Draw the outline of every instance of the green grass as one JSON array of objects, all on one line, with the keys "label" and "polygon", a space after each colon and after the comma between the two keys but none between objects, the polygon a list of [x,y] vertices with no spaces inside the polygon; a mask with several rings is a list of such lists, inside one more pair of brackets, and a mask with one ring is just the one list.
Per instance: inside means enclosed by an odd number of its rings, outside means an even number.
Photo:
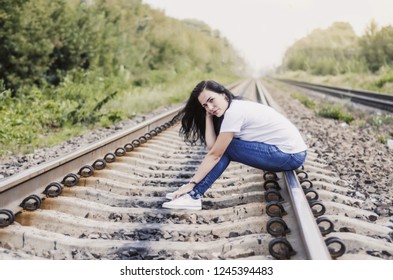
[{"label": "green grass", "polygon": [[389,125],[393,127],[393,118],[391,115],[387,114],[375,114],[367,117],[367,122],[373,126],[380,127],[384,125]]},{"label": "green grass", "polygon": [[317,114],[320,116],[327,118],[335,119],[341,121],[343,121],[347,123],[351,123],[354,119],[352,115],[347,112],[345,112],[345,110],[342,106],[338,105],[324,105],[318,110]]},{"label": "green grass", "polygon": [[[346,102],[339,102],[339,104],[322,101],[317,98],[320,101],[315,101],[306,95],[293,92],[290,97],[300,101],[304,106],[314,111],[317,116],[338,120],[349,124],[356,129],[371,129],[375,134],[375,142],[378,143],[386,144],[389,139],[393,139],[393,117],[391,114],[383,113],[372,113],[350,107]],[[324,77],[324,79],[316,78],[318,80],[314,80],[311,78],[306,78],[307,74],[305,73],[298,72],[296,73],[291,73],[292,76],[288,78],[300,80],[304,80],[315,83],[320,83],[329,84],[331,81],[329,77]],[[346,75],[340,77],[346,83],[354,82],[355,80],[362,79],[361,75],[356,76]],[[281,83],[276,83],[273,85],[283,91],[289,90]],[[370,81],[374,79],[369,77],[364,79]],[[385,89],[387,84],[393,84],[390,82],[386,82]],[[362,88],[359,86],[354,86],[354,88]],[[335,77],[336,81],[338,77]]]},{"label": "green grass", "polygon": [[[122,120],[129,119],[142,114],[146,114],[164,106],[180,105],[185,101],[196,84],[202,79],[214,79],[225,85],[233,82],[240,78],[233,75],[212,75],[189,72],[185,73],[170,81],[153,85],[147,85],[143,87],[136,87],[131,84],[127,87],[123,85],[112,98],[106,98],[105,93],[114,93],[115,83],[118,88],[119,80],[113,79],[107,79],[96,85],[89,79],[79,85],[72,83],[56,91],[57,95],[69,98],[68,100],[60,97],[48,98],[47,93],[37,89],[29,94],[34,97],[22,99],[14,99],[10,97],[10,92],[4,91],[0,93],[0,157],[5,157],[11,154],[25,154],[32,153],[36,148],[50,147],[61,143],[71,138],[82,134],[92,129],[111,126]],[[83,100],[73,101],[80,97],[80,90],[84,93]]]},{"label": "green grass", "polygon": [[348,114],[348,109],[346,109],[344,105],[339,105],[327,103],[325,102],[317,106],[314,100],[303,94],[297,93],[293,93],[292,92],[291,97],[299,101],[306,107],[313,110],[315,109],[317,111],[317,115],[326,118],[337,119],[335,120],[343,121],[347,123],[351,123],[355,118],[349,112]]},{"label": "green grass", "polygon": [[294,93],[290,96],[293,97],[295,99],[299,100],[304,106],[310,109],[314,109],[316,105],[314,101],[308,97],[302,94],[296,93]]},{"label": "green grass", "polygon": [[386,84],[391,83],[393,83],[393,70],[391,70],[376,81],[375,84],[378,88],[383,88]]},{"label": "green grass", "polygon": [[333,75],[324,75],[326,76],[312,75],[304,71],[289,71],[284,73],[276,74],[277,78],[293,79],[294,80],[312,83],[335,86],[340,87],[358,89],[367,90],[391,94],[393,94],[393,82],[392,77],[393,69],[385,67],[376,73],[364,72],[366,73],[349,73]]}]

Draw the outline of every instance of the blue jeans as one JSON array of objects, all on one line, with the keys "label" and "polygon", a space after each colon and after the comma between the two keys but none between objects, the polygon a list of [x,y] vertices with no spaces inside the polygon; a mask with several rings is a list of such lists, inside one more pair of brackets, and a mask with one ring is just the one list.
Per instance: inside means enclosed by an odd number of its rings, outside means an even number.
[{"label": "blue jeans", "polygon": [[285,153],[278,149],[276,146],[258,142],[250,142],[234,138],[219,161],[211,171],[206,175],[204,179],[197,184],[189,194],[194,198],[200,198],[212,185],[215,181],[225,170],[231,161],[242,163],[246,165],[267,171],[279,172],[293,170],[302,166],[306,158],[306,151],[301,152],[294,154]]}]

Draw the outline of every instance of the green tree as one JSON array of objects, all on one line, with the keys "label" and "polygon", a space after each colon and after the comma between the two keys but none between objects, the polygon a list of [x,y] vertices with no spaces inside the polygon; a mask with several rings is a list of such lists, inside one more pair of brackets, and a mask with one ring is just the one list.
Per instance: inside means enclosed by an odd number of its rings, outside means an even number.
[{"label": "green tree", "polygon": [[281,68],[284,70],[297,70],[308,71],[313,74],[320,75],[333,75],[352,71],[356,72],[363,69],[362,63],[359,59],[359,55],[358,38],[354,32],[350,24],[343,22],[336,22],[326,29],[318,29],[314,30],[307,36],[297,41],[286,51]]},{"label": "green tree", "polygon": [[19,32],[21,24],[21,17],[23,5],[25,4],[26,0],[0,0],[0,68],[0,77],[4,82],[4,86],[8,88],[12,86],[13,74],[12,74],[14,63],[18,56],[15,46],[19,41],[15,38],[15,34]]},{"label": "green tree", "polygon": [[380,67],[386,64],[391,65],[393,64],[393,26],[386,26],[379,30],[378,26],[375,21],[371,21],[367,27],[365,33],[361,38],[359,42],[361,49],[361,54],[367,62],[368,68],[373,72],[379,71]]}]

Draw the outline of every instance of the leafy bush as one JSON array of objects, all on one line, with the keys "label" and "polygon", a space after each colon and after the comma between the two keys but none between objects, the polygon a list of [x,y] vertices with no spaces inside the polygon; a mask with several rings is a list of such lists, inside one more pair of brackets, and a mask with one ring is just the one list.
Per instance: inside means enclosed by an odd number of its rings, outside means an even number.
[{"label": "leafy bush", "polygon": [[316,104],[315,103],[313,100],[304,95],[300,94],[292,94],[291,96],[296,99],[300,101],[303,105],[307,107],[307,108],[314,109]]},{"label": "leafy bush", "polygon": [[392,125],[393,127],[393,118],[391,115],[387,114],[372,114],[367,120],[368,123],[374,126],[379,127],[383,125]]},{"label": "leafy bush", "polygon": [[337,105],[324,105],[323,107],[319,109],[318,114],[318,115],[323,117],[328,118],[339,120],[348,123],[352,122],[354,119],[354,117],[348,113],[344,112],[342,107],[341,107]]},{"label": "leafy bush", "polygon": [[[0,7],[0,87],[0,154],[4,154],[11,144],[18,146],[39,145],[43,134],[47,140],[54,134],[82,127],[90,128],[96,125],[107,125],[138,113],[150,111],[160,106],[183,100],[186,86],[182,83],[183,88],[174,95],[169,87],[164,88],[169,92],[150,95],[152,89],[183,82],[194,85],[199,77],[233,77],[234,69],[242,69],[243,61],[225,39],[206,25],[195,21],[182,21],[167,17],[162,11],[152,9],[140,0],[99,0],[95,1],[59,0],[2,0]],[[74,132],[64,132],[64,135],[70,135]],[[140,91],[144,96],[135,93]]]},{"label": "leafy bush", "polygon": [[365,34],[360,39],[359,44],[361,48],[361,54],[365,59],[370,70],[375,73],[384,65],[393,65],[393,26],[386,26],[380,29],[378,27],[375,21],[372,21],[367,28]]},{"label": "leafy bush", "polygon": [[324,76],[329,75],[333,75],[337,74],[338,70],[337,69],[337,62],[330,58],[321,58],[315,60],[312,67],[311,72],[314,75],[319,75]]},{"label": "leafy bush", "polygon": [[392,70],[385,75],[376,81],[375,84],[378,88],[382,88],[387,83],[393,83],[393,70]]}]

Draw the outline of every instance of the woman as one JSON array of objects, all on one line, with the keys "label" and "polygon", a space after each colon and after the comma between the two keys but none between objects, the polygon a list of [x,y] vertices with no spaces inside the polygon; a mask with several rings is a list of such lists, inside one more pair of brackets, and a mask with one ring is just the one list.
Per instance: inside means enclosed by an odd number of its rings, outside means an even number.
[{"label": "woman", "polygon": [[269,106],[242,99],[234,95],[227,89],[215,81],[209,80],[197,84],[180,114],[182,126],[180,131],[187,142],[194,143],[199,140],[206,144],[208,151],[192,179],[173,193],[168,193],[166,197],[173,200],[163,203],[162,208],[179,209],[191,209],[198,210],[202,208],[201,198],[232,161],[238,162],[267,171],[277,172],[297,169],[305,162],[307,147],[296,127],[287,119]]}]

